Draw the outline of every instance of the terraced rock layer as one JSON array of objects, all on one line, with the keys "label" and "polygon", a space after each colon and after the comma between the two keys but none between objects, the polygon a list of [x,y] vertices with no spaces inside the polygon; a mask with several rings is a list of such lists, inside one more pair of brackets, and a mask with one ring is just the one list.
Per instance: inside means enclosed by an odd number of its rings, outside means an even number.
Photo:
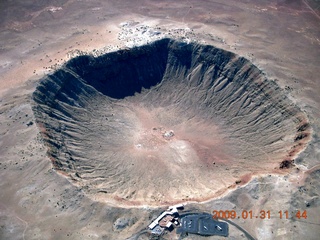
[{"label": "terraced rock layer", "polygon": [[33,95],[34,101],[34,111],[38,126],[46,143],[53,167],[83,189],[86,194],[94,199],[120,205],[160,205],[186,201],[203,201],[220,195],[232,186],[245,183],[255,174],[265,174],[282,171],[291,166],[296,155],[304,149],[310,137],[310,128],[306,117],[286,96],[276,83],[267,79],[261,71],[246,59],[218,48],[193,43],[188,44],[169,39],[164,39],[148,45],[106,54],[100,57],[82,56],[72,59],[59,70],[43,78]]}]

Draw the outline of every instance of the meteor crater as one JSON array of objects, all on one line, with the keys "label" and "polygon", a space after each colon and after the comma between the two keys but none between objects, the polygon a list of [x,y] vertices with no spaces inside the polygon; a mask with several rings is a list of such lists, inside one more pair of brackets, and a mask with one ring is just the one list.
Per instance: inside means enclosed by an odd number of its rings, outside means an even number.
[{"label": "meteor crater", "polygon": [[194,43],[189,44],[171,39],[163,39],[147,45],[105,54],[99,57],[81,56],[72,59],[59,69],[43,78],[33,95],[34,102],[33,109],[39,129],[46,144],[48,153],[55,170],[83,189],[88,196],[96,200],[124,206],[136,206],[145,205],[156,206],[189,201],[204,201],[220,195],[236,185],[247,183],[254,174],[280,173],[293,166],[295,157],[304,149],[310,138],[310,129],[307,117],[285,94],[275,82],[267,79],[265,74],[248,60],[233,53],[211,46]]}]

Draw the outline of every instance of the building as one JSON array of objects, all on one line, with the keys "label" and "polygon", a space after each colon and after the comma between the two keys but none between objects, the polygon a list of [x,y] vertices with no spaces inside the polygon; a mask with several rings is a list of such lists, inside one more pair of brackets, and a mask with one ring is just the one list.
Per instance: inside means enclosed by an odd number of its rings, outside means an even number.
[{"label": "building", "polygon": [[150,224],[149,224],[148,228],[153,231],[155,229],[159,227],[163,229],[172,230],[173,230],[174,226],[172,222],[178,222],[177,218],[179,217],[178,209],[183,209],[183,205],[181,204],[177,204],[179,205],[171,206],[166,211],[162,213]]}]

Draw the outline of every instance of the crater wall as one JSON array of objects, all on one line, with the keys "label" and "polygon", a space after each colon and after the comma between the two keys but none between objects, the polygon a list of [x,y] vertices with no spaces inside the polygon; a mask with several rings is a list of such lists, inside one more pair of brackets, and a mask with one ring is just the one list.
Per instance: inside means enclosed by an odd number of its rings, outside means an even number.
[{"label": "crater wall", "polygon": [[56,72],[43,78],[33,95],[34,103],[33,109],[37,120],[37,124],[48,147],[48,154],[56,170],[71,179],[73,183],[81,187],[87,194],[95,199],[119,205],[158,205],[188,201],[203,201],[220,195],[237,184],[244,184],[255,174],[280,173],[293,166],[296,155],[304,149],[310,138],[310,128],[305,114],[291,102],[275,82],[267,79],[264,73],[246,59],[216,47],[193,43],[189,44],[169,39],[163,39],[148,45],[106,54],[100,57],[82,56],[72,59]]}]

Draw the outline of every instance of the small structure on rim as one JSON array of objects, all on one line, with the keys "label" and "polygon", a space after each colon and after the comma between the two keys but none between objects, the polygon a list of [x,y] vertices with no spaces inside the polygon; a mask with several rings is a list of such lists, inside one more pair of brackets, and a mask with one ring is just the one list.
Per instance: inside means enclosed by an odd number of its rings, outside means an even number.
[{"label": "small structure on rim", "polygon": [[178,210],[183,210],[184,208],[183,204],[179,204],[177,205],[171,206],[164,212],[159,215],[148,227],[151,231],[153,234],[160,235],[162,234],[164,230],[172,231],[174,228],[180,226],[179,215]]}]

